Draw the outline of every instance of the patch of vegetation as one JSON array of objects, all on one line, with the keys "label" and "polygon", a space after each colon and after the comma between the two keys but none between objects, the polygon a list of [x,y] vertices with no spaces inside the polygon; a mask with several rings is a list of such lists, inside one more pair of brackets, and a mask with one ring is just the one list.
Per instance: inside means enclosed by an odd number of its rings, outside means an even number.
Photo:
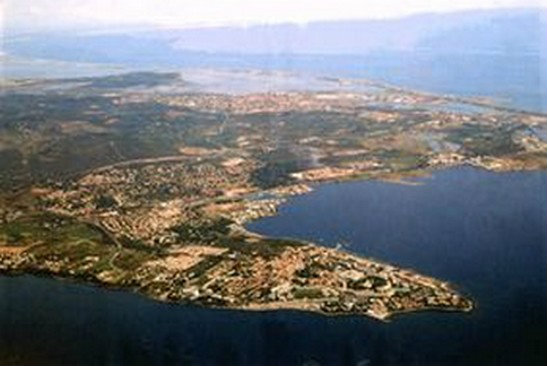
[{"label": "patch of vegetation", "polygon": [[165,251],[164,248],[152,246],[139,239],[133,239],[124,235],[117,239],[123,247],[127,249],[133,249],[138,251],[142,251],[146,253],[153,253],[159,255],[163,255]]},{"label": "patch of vegetation", "polygon": [[364,161],[368,160],[371,156],[367,153],[361,153],[363,154],[359,154],[348,156],[342,156],[344,155],[336,156],[327,156],[323,158],[320,159],[320,163],[331,166],[332,165],[339,165],[344,163]]},{"label": "patch of vegetation", "polygon": [[303,287],[301,288],[297,288],[293,290],[293,295],[295,299],[315,299],[322,298],[324,297],[323,293],[321,289],[310,287]]},{"label": "patch of vegetation", "polygon": [[209,255],[211,256],[205,256],[202,260],[192,267],[186,270],[188,274],[195,278],[201,278],[204,274],[215,266],[222,261],[223,257],[219,255],[217,256]]},{"label": "patch of vegetation", "polygon": [[217,239],[222,236],[229,234],[230,230],[229,226],[233,224],[233,221],[223,217],[210,221],[206,221],[196,225],[189,223],[182,223],[170,229],[177,233],[182,241],[186,241],[193,242],[193,241],[209,243]]},{"label": "patch of vegetation", "polygon": [[97,209],[108,209],[113,208],[117,206],[117,201],[110,195],[99,195],[96,199],[95,197],[95,202],[94,202]]},{"label": "patch of vegetation", "polygon": [[279,255],[289,247],[296,247],[304,245],[300,242],[286,239],[272,239],[268,238],[262,239],[256,242],[248,242],[245,238],[237,237],[227,237],[222,238],[214,243],[215,245],[228,248],[233,252],[251,256],[260,256],[264,258],[271,258]]},{"label": "patch of vegetation", "polygon": [[10,222],[0,224],[0,237],[9,245],[29,245],[39,242],[43,242],[49,245],[53,245],[67,241],[76,240],[102,241],[103,234],[86,224],[78,222],[68,218],[64,218],[53,214],[46,213],[37,215],[25,216]]},{"label": "patch of vegetation", "polygon": [[456,143],[462,145],[464,149],[469,155],[474,156],[490,155],[495,156],[501,156],[519,152],[522,148],[512,140],[512,136],[518,126],[509,125],[496,127],[487,126],[476,124],[463,124],[462,126],[449,130],[450,132],[446,139],[447,141]]},{"label": "patch of vegetation", "polygon": [[79,240],[77,241],[68,241],[57,243],[54,245],[42,245],[32,250],[32,252],[38,261],[42,261],[47,259],[52,260],[60,260],[65,262],[72,267],[76,267],[88,257],[105,257],[113,253],[114,249],[96,242],[87,240]]},{"label": "patch of vegetation", "polygon": [[413,170],[425,167],[427,164],[427,157],[422,155],[410,152],[403,150],[391,149],[393,150],[382,150],[375,152],[375,155],[394,171],[404,171]]},{"label": "patch of vegetation", "polygon": [[328,267],[320,263],[315,262],[311,262],[302,269],[295,272],[295,275],[299,277],[306,278],[318,278],[319,276],[318,272],[322,271],[323,270],[330,270]]},{"label": "patch of vegetation", "polygon": [[286,148],[281,148],[263,155],[259,159],[265,163],[261,167],[254,171],[251,176],[251,181],[259,187],[265,189],[292,183],[296,180],[290,176],[290,174],[306,168],[309,164],[305,161],[303,161],[301,157],[290,150]]},{"label": "patch of vegetation", "polygon": [[116,267],[126,271],[133,271],[140,267],[143,263],[147,261],[151,260],[156,257],[152,255],[147,251],[133,250],[122,250],[116,257],[113,263]]},{"label": "patch of vegetation", "polygon": [[369,282],[372,285],[369,287],[373,289],[387,285],[387,280],[381,277],[375,276],[367,276],[367,277],[357,280],[356,281],[352,280],[348,282],[348,287],[352,289],[359,290],[367,289],[367,287],[365,287],[365,283]]},{"label": "patch of vegetation", "polygon": [[100,77],[79,78],[71,79],[65,79],[66,81],[73,82],[86,82],[88,87],[99,88],[125,88],[138,86],[147,87],[153,87],[169,83],[180,78],[179,73],[168,73],[146,72],[132,72],[119,75],[111,75]]}]

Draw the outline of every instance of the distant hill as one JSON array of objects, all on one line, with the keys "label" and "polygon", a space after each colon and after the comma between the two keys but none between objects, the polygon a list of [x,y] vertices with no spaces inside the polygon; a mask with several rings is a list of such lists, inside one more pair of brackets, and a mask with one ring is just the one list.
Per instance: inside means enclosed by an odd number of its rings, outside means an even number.
[{"label": "distant hill", "polygon": [[235,54],[283,54],[287,55],[318,54],[328,55],[339,54],[363,55],[381,51],[409,51],[422,49],[437,52],[483,52],[544,53],[547,46],[547,9],[532,9],[470,11],[445,14],[423,14],[399,19],[316,22],[303,26],[292,24],[260,25],[248,27],[228,27],[135,31],[122,31],[81,34],[70,32],[21,36],[12,36],[6,31],[4,44],[5,50],[11,54],[38,57],[93,61],[124,62],[128,60],[147,62],[181,58],[180,50],[191,51],[184,56],[192,58],[192,52]]},{"label": "distant hill", "polygon": [[380,50],[400,51],[434,47],[449,51],[472,49],[476,51],[509,50],[539,52],[539,47],[547,44],[547,11],[543,9],[473,11],[445,14],[425,14],[392,20],[338,21],[328,22],[316,22],[303,26],[291,24],[263,25],[246,28],[226,27],[219,28],[184,30],[165,33],[176,48],[214,52],[313,54],[363,54]]},{"label": "distant hill", "polygon": [[417,48],[433,50],[440,52],[485,52],[514,54],[533,53],[544,53],[547,46],[547,10],[533,12],[529,11],[525,12],[505,13],[482,20],[460,24],[456,23],[448,29],[436,32],[423,38],[416,44]]}]

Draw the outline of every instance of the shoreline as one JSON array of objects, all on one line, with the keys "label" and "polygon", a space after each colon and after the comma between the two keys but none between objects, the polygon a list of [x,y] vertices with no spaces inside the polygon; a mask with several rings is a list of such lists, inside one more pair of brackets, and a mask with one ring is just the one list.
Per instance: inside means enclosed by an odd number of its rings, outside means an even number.
[{"label": "shoreline", "polygon": [[[125,285],[105,282],[92,275],[59,274],[45,270],[18,270],[4,270],[0,270],[0,275],[11,276],[22,276],[27,275],[68,281],[76,284],[89,285],[119,291],[134,293],[159,302],[178,304],[189,304],[207,308],[214,308],[247,311],[264,311],[293,310],[316,313],[328,316],[358,315],[385,321],[402,314],[425,311],[456,312],[472,312],[476,305],[476,300],[470,299],[470,306],[464,308],[456,307],[444,307],[426,306],[422,308],[394,311],[384,316],[379,316],[349,311],[340,313],[329,313],[316,309],[308,309],[289,304],[278,303],[278,307],[270,308],[268,303],[258,303],[239,306],[213,306],[189,300],[171,300],[147,293],[134,284]],[[373,258],[343,249],[330,247],[306,240],[302,240],[289,237],[270,237],[247,229],[244,225],[236,225],[235,231],[246,234],[250,237],[265,239],[290,240],[315,248],[335,251],[341,254],[372,262],[381,266],[402,271],[421,276],[416,269],[401,267],[386,261]],[[437,169],[430,169],[422,172],[421,178],[431,177],[435,172],[451,169],[460,169],[468,167],[500,174],[508,173],[512,171],[495,171],[479,167],[464,164],[456,166]],[[325,184],[359,181],[377,180],[388,183],[399,183],[397,182],[387,182],[380,177],[370,177],[339,181],[331,181],[313,182],[314,187]],[[433,277],[424,276],[433,280],[436,285],[448,291],[456,291],[457,287],[450,282]],[[290,197],[295,194],[283,194]],[[307,194],[312,192],[308,191],[300,194]],[[542,172],[546,170],[533,170]],[[417,177],[413,173],[411,177]],[[250,220],[255,221],[260,218]]]},{"label": "shoreline", "polygon": [[279,303],[279,306],[272,306],[269,304],[250,304],[239,306],[222,306],[206,304],[189,300],[174,300],[152,296],[152,295],[142,291],[137,287],[120,285],[102,282],[95,278],[85,278],[81,276],[68,275],[66,276],[45,271],[35,270],[31,271],[17,270],[2,270],[0,272],[0,277],[11,278],[16,278],[27,277],[54,281],[71,285],[80,286],[95,289],[104,290],[115,293],[134,295],[146,300],[152,301],[161,304],[167,304],[175,306],[188,306],[203,309],[221,310],[256,313],[264,313],[284,311],[304,313],[333,318],[350,317],[368,318],[386,324],[391,322],[401,315],[416,313],[459,313],[469,314],[473,312],[477,305],[476,300],[469,300],[470,306],[465,308],[451,307],[437,307],[433,306],[416,309],[402,310],[393,311],[383,316],[370,313],[361,313],[354,311],[331,313],[318,309],[309,309],[297,306],[293,303]]}]

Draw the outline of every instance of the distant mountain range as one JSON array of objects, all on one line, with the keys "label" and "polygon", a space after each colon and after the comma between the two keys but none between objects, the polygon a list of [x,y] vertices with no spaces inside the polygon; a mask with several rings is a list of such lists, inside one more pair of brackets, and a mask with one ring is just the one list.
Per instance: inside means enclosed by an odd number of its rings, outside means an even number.
[{"label": "distant mountain range", "polygon": [[225,27],[185,29],[116,30],[113,34],[104,29],[100,32],[69,32],[45,34],[13,35],[7,29],[4,35],[4,52],[25,56],[75,60],[121,62],[132,60],[145,61],[167,59],[180,56],[180,51],[232,54],[335,55],[364,55],[376,52],[409,51],[420,51],[450,53],[535,53],[544,54],[547,46],[547,9],[534,9],[492,10],[470,11],[445,14],[423,14],[399,19],[379,20],[315,22],[302,26],[293,24],[260,25],[248,27]]},{"label": "distant mountain range", "polygon": [[445,14],[423,14],[395,20],[377,20],[316,22],[303,26],[292,24],[264,25],[242,28],[228,27],[205,29],[196,29],[168,32],[164,35],[179,49],[218,52],[309,54],[363,54],[374,51],[388,50],[405,51],[419,49],[441,49],[445,51],[516,52],[538,52],[541,45],[547,44],[547,11],[543,9],[520,9],[516,10],[473,11]]}]

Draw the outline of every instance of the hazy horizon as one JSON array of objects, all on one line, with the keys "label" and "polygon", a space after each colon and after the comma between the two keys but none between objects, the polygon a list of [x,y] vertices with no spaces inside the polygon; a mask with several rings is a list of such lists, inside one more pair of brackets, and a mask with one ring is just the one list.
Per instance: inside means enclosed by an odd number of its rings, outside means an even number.
[{"label": "hazy horizon", "polygon": [[397,20],[420,15],[441,15],[453,13],[500,10],[547,9],[547,0],[489,0],[477,2],[467,0],[456,2],[441,0],[433,3],[423,0],[414,0],[410,1],[392,0],[381,2],[347,0],[315,2],[309,0],[293,1],[280,1],[264,4],[243,0],[207,2],[207,6],[193,1],[159,3],[148,0],[129,1],[125,0],[113,2],[102,0],[85,1],[73,0],[63,0],[52,2],[37,0],[2,0],[0,4],[0,28],[7,32],[24,32],[61,31],[69,29],[84,31],[101,31],[163,29],[204,29],[220,27],[246,28],[260,26],[290,24],[304,28],[314,23],[344,21],[374,21]]}]

